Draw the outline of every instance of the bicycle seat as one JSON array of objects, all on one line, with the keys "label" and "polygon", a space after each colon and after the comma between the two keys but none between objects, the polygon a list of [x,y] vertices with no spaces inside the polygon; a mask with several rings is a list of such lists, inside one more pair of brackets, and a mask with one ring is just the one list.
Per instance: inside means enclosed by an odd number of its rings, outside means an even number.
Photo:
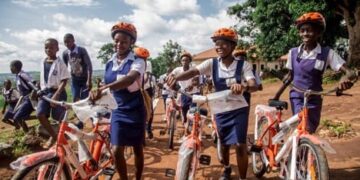
[{"label": "bicycle seat", "polygon": [[268,99],[270,100],[268,102],[269,106],[274,107],[277,109],[281,110],[284,109],[288,109],[288,103],[285,101],[276,100],[272,99]]},{"label": "bicycle seat", "polygon": [[[203,108],[200,108],[200,115],[207,116],[208,112],[208,110]],[[189,109],[189,113],[192,114],[194,114],[196,110],[196,107],[193,107]]]}]

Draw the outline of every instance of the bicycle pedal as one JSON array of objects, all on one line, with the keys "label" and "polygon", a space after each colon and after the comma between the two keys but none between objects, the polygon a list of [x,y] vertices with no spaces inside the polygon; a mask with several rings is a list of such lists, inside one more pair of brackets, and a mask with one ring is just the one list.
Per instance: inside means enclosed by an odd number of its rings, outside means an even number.
[{"label": "bicycle pedal", "polygon": [[168,177],[174,177],[176,173],[177,172],[173,169],[171,169],[167,168],[166,170],[165,168],[165,176]]},{"label": "bicycle pedal", "polygon": [[162,136],[166,134],[166,131],[164,130],[160,130],[160,136]]},{"label": "bicycle pedal", "polygon": [[207,155],[200,155],[199,159],[199,163],[203,165],[210,165],[211,160],[211,156]]},{"label": "bicycle pedal", "polygon": [[254,152],[259,153],[263,150],[262,146],[260,146],[253,144],[252,146],[251,144],[250,151],[250,152]]},{"label": "bicycle pedal", "polygon": [[115,174],[115,169],[114,169],[110,167],[107,167],[103,170],[103,174],[109,176],[111,176]]},{"label": "bicycle pedal", "polygon": [[206,134],[205,136],[204,134],[202,138],[208,140],[212,140],[213,139],[211,135],[210,134]]}]

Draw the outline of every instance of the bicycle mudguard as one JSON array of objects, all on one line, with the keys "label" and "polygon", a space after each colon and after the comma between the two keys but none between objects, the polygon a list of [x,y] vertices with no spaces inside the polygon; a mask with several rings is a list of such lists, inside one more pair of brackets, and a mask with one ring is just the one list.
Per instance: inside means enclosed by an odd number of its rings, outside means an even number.
[{"label": "bicycle mudguard", "polygon": [[323,150],[331,154],[336,154],[336,150],[332,147],[331,146],[329,142],[324,139],[323,139],[319,137],[308,134],[304,134],[300,136],[300,140],[302,138],[306,138],[310,140],[313,143],[320,146]]},{"label": "bicycle mudguard", "polygon": [[17,170],[18,171],[23,169],[34,165],[42,161],[53,158],[54,157],[57,155],[55,149],[56,148],[53,148],[46,151],[39,152],[27,155],[20,157],[16,160],[11,163],[10,162],[10,166],[13,170]]}]

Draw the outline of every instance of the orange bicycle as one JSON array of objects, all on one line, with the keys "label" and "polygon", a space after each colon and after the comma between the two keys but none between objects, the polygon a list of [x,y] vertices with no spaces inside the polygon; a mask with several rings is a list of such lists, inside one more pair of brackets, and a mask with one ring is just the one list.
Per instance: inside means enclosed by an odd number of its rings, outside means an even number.
[{"label": "orange bicycle", "polygon": [[[180,106],[178,106],[176,102],[176,98],[174,96],[170,96],[166,101],[167,104],[166,109],[166,115],[167,129],[167,133],[169,136],[168,143],[168,147],[169,149],[173,149],[174,145],[174,138],[176,127],[177,122],[176,112],[180,111]],[[165,134],[165,131],[160,131],[160,134],[163,135]]]},{"label": "orange bicycle", "polygon": [[328,95],[332,93],[336,93],[336,95],[344,95],[337,88],[327,91],[318,92],[311,90],[305,90],[292,85],[291,86],[293,89],[304,94],[304,105],[301,111],[283,122],[281,117],[283,109],[287,109],[287,102],[276,100],[269,100],[269,106],[263,105],[257,105],[255,112],[256,116],[254,136],[255,142],[251,147],[253,167],[252,168],[256,177],[261,178],[266,172],[270,172],[271,170],[280,168],[279,177],[292,180],[299,179],[313,180],[318,179],[324,180],[329,179],[329,172],[327,159],[324,151],[331,153],[336,153],[335,151],[328,142],[308,132],[306,128],[307,127],[309,110],[308,105],[309,98],[313,95]]},{"label": "orange bicycle", "polygon": [[[20,158],[11,164],[11,167],[19,171],[11,178],[15,180],[32,179],[96,179],[103,175],[112,177],[115,171],[112,167],[114,158],[110,148],[110,135],[109,133],[110,123],[108,119],[103,117],[103,112],[114,108],[113,101],[110,105],[105,102],[95,102],[95,105],[90,105],[87,99],[74,103],[70,103],[55,101],[44,96],[42,98],[47,101],[67,108],[64,118],[61,123],[57,139],[57,143],[49,150],[28,155]],[[73,109],[75,113],[78,117],[83,116],[77,113],[85,110],[83,108],[79,111],[75,112],[74,107],[79,104],[87,104],[90,114],[85,115],[90,116],[93,123],[93,128],[90,133],[86,133],[80,130],[73,124],[69,123],[67,118],[68,114],[68,109]],[[74,150],[73,151],[69,142],[69,138],[72,140],[77,141],[79,146],[78,155]],[[109,97],[113,99],[109,90],[103,92],[103,97]],[[91,140],[90,144],[90,148],[88,148],[83,140]]]}]

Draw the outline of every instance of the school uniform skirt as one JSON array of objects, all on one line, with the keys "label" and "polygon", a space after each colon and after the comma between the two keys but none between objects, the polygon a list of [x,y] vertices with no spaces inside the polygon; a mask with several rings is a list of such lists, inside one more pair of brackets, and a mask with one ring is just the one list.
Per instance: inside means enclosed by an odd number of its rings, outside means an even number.
[{"label": "school uniform skirt", "polygon": [[220,140],[223,145],[245,144],[246,143],[247,131],[248,125],[249,107],[245,107],[240,109],[234,110],[228,112],[220,113],[215,115],[215,119]]},{"label": "school uniform skirt", "polygon": [[145,135],[145,117],[146,115],[144,106],[140,106],[140,107],[129,110],[121,110],[117,109],[112,111],[111,120],[111,128],[110,132],[111,136],[111,144],[119,146],[138,146],[143,144]]}]

